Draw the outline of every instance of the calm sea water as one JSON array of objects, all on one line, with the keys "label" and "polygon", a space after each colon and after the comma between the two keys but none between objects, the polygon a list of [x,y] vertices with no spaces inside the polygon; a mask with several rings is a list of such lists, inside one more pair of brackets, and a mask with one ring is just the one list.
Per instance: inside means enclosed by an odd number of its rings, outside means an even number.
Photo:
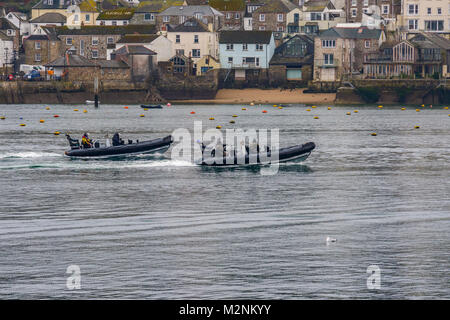
[{"label": "calm sea water", "polygon": [[[144,111],[137,106],[102,105],[98,110],[91,106],[53,105],[47,111],[44,105],[2,105],[0,111],[0,145],[0,298],[69,298],[223,299],[236,298],[268,299],[331,298],[392,299],[450,298],[450,122],[449,111],[437,106],[421,108],[421,113],[413,105],[402,111],[399,106],[379,108],[375,106],[348,107],[320,106],[307,113],[305,105],[297,105],[280,109],[269,106],[245,106],[201,106],[176,105],[166,109]],[[170,161],[170,154],[114,160],[72,160],[62,156],[67,144],[64,135],[52,135],[57,130],[79,136],[85,131],[97,139],[119,130],[125,138],[142,140],[164,136],[181,126],[193,130],[193,120],[203,120],[204,129],[220,125],[227,129],[232,118],[240,128],[280,128],[281,146],[315,141],[317,148],[306,162],[283,164],[275,176],[262,176],[257,168],[203,168],[181,161]],[[68,290],[66,269],[69,265],[79,265],[81,272],[81,290]],[[381,289],[373,290],[367,288],[367,267],[377,265],[381,271]],[[339,241],[327,245],[328,235]]]}]

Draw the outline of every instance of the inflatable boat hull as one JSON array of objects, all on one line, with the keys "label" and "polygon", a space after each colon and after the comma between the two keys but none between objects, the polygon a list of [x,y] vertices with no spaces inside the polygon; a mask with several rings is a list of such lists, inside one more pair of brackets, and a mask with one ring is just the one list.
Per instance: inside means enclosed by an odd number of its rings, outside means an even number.
[{"label": "inflatable boat hull", "polygon": [[162,105],[141,105],[141,108],[148,109],[161,109],[163,108]]},{"label": "inflatable boat hull", "polygon": [[73,149],[65,152],[65,156],[76,157],[81,157],[85,158],[90,157],[100,157],[115,156],[133,154],[139,154],[160,151],[166,151],[170,146],[172,142],[172,136],[168,136],[166,137],[137,143],[99,148]]},{"label": "inflatable boat hull", "polygon": [[290,161],[294,161],[298,162],[306,160],[309,156],[311,152],[315,149],[315,145],[312,141],[305,144],[284,148],[279,149],[278,159],[271,159],[271,153],[268,157],[264,157],[267,159],[262,159],[258,156],[254,159],[250,159],[248,155],[245,156],[245,162],[243,156],[240,160],[236,157],[225,157],[222,163],[216,163],[214,158],[203,159],[201,165],[206,166],[225,166],[248,165],[261,165],[273,163],[277,163]]}]

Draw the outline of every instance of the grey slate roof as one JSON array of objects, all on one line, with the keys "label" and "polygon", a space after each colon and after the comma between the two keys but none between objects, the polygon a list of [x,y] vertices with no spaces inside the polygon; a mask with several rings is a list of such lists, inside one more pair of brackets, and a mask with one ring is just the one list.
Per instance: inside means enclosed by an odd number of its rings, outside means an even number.
[{"label": "grey slate roof", "polygon": [[269,44],[272,36],[272,31],[222,31],[219,36],[219,43],[226,44],[226,43],[239,44],[245,44],[243,43],[252,44]]},{"label": "grey slate roof", "polygon": [[155,25],[129,25],[121,26],[85,26],[78,29],[71,29],[65,26],[63,27],[58,27],[50,28],[44,27],[44,30],[50,29],[54,29],[55,33],[59,36],[60,35],[114,35],[137,34],[155,34]]},{"label": "grey slate roof", "polygon": [[160,35],[154,34],[143,35],[129,34],[131,35],[126,35],[122,36],[120,40],[116,43],[150,43],[154,41],[156,39],[160,37]]},{"label": "grey slate roof", "polygon": [[364,27],[358,28],[333,28],[326,30],[320,34],[320,39],[335,39],[339,38],[350,39],[379,39],[382,31],[379,29],[371,29]]},{"label": "grey slate roof", "polygon": [[71,5],[78,4],[82,1],[78,0],[63,0],[61,4],[61,0],[55,0],[51,1],[47,0],[42,0],[36,4],[33,8],[34,9],[66,9]]},{"label": "grey slate roof", "polygon": [[66,23],[67,19],[66,16],[63,15],[59,13],[49,12],[50,13],[46,13],[34,19],[30,20],[31,23]]},{"label": "grey slate roof", "polygon": [[224,14],[213,8],[207,5],[195,5],[191,6],[173,6],[165,10],[158,15],[167,16],[195,16],[196,13],[200,13],[204,16],[224,16]]},{"label": "grey slate roof", "polygon": [[67,61],[65,56],[62,56],[49,63],[44,66],[48,67],[94,67],[97,65],[86,58],[78,55],[67,55],[68,58]]},{"label": "grey slate roof", "polygon": [[205,25],[194,18],[191,18],[186,21],[182,24],[181,25],[173,26],[169,25],[168,27],[168,31],[171,32],[209,32],[208,28]]},{"label": "grey slate roof", "polygon": [[156,55],[157,53],[143,46],[139,45],[126,45],[115,51],[116,54],[123,54],[142,55]]}]

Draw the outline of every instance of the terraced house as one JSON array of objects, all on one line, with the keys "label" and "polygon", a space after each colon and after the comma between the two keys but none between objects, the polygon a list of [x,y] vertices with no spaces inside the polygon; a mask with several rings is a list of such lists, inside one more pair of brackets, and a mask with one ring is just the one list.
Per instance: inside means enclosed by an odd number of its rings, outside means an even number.
[{"label": "terraced house", "polygon": [[183,5],[183,1],[175,0],[156,0],[152,1],[144,1],[140,3],[133,16],[130,23],[135,24],[156,24],[156,16],[161,12],[172,6],[179,6]]},{"label": "terraced house", "polygon": [[82,2],[79,0],[40,0],[36,5],[32,7],[32,20],[44,14],[49,13],[58,13],[66,16],[69,14],[67,9],[71,6],[77,6]]},{"label": "terraced house", "polygon": [[243,21],[245,13],[246,8],[246,4],[244,0],[210,0],[209,3],[210,6],[216,9],[224,14],[223,25],[223,30],[238,30],[242,29],[243,25]]},{"label": "terraced house", "polygon": [[106,10],[100,13],[96,21],[96,25],[107,26],[122,26],[130,24],[131,20],[133,17],[135,10],[134,8],[117,8],[119,9]]},{"label": "terraced house", "polygon": [[292,11],[298,8],[295,4],[287,0],[271,0],[264,5],[257,9],[252,13],[252,18],[253,30],[266,31],[281,32],[287,32],[287,15]]},{"label": "terraced house", "polygon": [[207,25],[210,30],[217,31],[222,27],[224,14],[213,8],[208,5],[195,5],[191,6],[173,6],[163,11],[157,15],[157,29],[164,32],[167,31],[167,26],[170,25],[174,26],[182,24],[187,20],[191,18],[195,18],[204,24]]},{"label": "terraced house", "polygon": [[68,51],[71,53],[90,59],[99,59],[110,60],[110,54],[114,51],[116,43],[120,40],[123,35],[130,34],[154,34],[154,26],[141,26],[129,25],[127,26],[85,26],[78,29],[72,29],[65,27],[50,28],[49,33],[54,32],[62,42],[61,47],[61,55]]}]

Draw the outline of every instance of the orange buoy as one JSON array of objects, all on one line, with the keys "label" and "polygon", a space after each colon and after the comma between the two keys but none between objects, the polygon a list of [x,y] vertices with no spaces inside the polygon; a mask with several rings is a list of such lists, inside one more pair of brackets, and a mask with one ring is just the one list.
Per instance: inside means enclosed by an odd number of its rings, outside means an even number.
[{"label": "orange buoy", "polygon": [[57,118],[60,116],[58,115],[57,114],[52,117]]},{"label": "orange buoy", "polygon": [[46,121],[42,119],[38,121],[41,123],[44,123]]},{"label": "orange buoy", "polygon": [[193,111],[191,111],[190,114],[195,114],[195,112]]},{"label": "orange buoy", "polygon": [[267,111],[265,110],[263,110],[262,113],[267,113]]},{"label": "orange buoy", "polygon": [[128,109],[128,106],[125,106],[124,109]]}]

